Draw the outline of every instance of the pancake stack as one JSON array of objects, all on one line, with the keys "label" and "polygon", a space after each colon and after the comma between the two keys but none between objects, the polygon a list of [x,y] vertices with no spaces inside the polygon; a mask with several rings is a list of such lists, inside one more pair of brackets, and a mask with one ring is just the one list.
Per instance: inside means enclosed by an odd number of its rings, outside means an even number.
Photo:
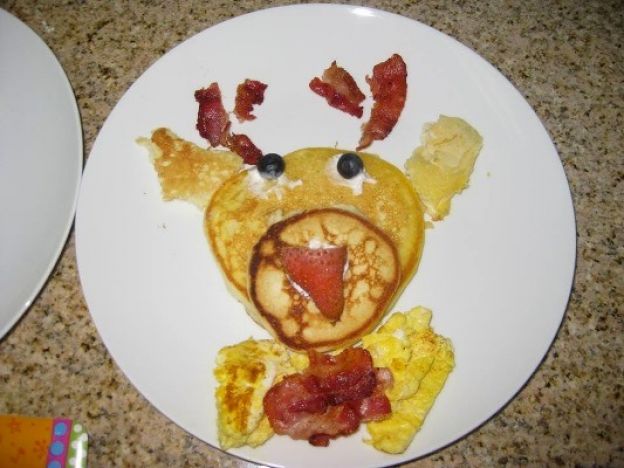
[{"label": "pancake stack", "polygon": [[[335,163],[344,151],[333,148],[306,148],[284,156],[285,172],[278,180],[262,180],[255,169],[240,172],[224,182],[214,194],[205,213],[205,231],[220,268],[231,291],[245,306],[250,316],[271,333],[274,337],[292,348],[300,350],[314,349],[321,351],[348,346],[376,326],[414,274],[421,256],[424,238],[423,210],[418,197],[404,174],[393,165],[372,154],[358,153],[363,162],[367,180],[355,187],[336,178]],[[278,260],[277,251],[284,244],[302,246],[346,246],[348,252],[344,278],[344,311],[338,321],[327,318],[316,308],[311,298],[289,281]],[[365,300],[356,298],[360,287],[372,293]],[[366,271],[358,277],[353,273],[360,270]]]}]

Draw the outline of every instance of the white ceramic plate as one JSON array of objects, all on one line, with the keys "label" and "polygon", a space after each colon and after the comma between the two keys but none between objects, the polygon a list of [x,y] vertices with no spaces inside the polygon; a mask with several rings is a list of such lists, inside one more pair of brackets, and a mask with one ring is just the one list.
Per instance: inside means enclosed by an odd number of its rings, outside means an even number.
[{"label": "white ceramic plate", "polygon": [[363,89],[368,90],[364,78],[374,65],[396,52],[403,56],[409,69],[408,98],[404,112],[390,137],[369,148],[401,167],[418,143],[423,124],[443,114],[462,116],[481,132],[486,142],[473,174],[470,188],[454,200],[450,217],[428,232],[420,270],[397,304],[397,311],[421,304],[434,309],[434,329],[454,341],[457,365],[420,432],[406,453],[395,457],[378,452],[361,442],[364,433],[332,442],[325,450],[278,436],[257,449],[241,448],[230,452],[258,463],[291,466],[374,466],[392,464],[422,456],[457,440],[492,416],[512,398],[535,371],[556,334],[566,307],[575,263],[575,228],[570,193],[558,156],[542,124],[515,88],[488,63],[454,40],[415,21],[371,9],[350,6],[310,5],[264,10],[227,21],[198,34],[166,54],[143,74],[118,103],[103,127],[87,163],[77,216],[77,256],[82,284],[93,319],[112,356],[137,388],[162,412],[186,430],[216,447],[217,441],[213,367],[218,348],[246,339],[267,337],[226,290],[202,233],[202,212],[182,202],[161,202],[158,182],[144,149],[134,141],[159,126],[167,126],[183,137],[205,145],[195,130],[197,107],[192,92],[216,80],[221,86],[226,108],[231,110],[236,84],[249,77],[269,84],[264,104],[257,109],[255,121],[234,127],[250,136],[265,152],[285,153],[305,146],[355,147],[361,122],[329,107],[306,87],[334,59],[351,72]]},{"label": "white ceramic plate", "polygon": [[0,232],[0,338],[6,334],[31,304],[48,277],[61,252],[72,223],[77,201],[82,165],[82,137],[80,119],[72,89],[60,64],[45,43],[30,29],[14,16],[0,9],[0,221],[2,225]]}]

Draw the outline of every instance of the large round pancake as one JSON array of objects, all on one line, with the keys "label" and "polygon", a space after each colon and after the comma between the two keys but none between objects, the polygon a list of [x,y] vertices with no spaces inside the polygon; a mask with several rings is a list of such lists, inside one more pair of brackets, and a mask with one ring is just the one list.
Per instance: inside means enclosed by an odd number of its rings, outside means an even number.
[{"label": "large round pancake", "polygon": [[[385,233],[363,218],[350,212],[338,209],[329,208],[307,211],[273,224],[254,247],[249,269],[249,294],[251,302],[247,308],[250,315],[273,335],[276,339],[292,348],[302,350],[314,349],[322,351],[348,346],[373,329],[381,319],[391,304],[400,282],[400,264],[395,246]],[[282,262],[281,251],[284,247],[308,247],[312,245],[323,245],[346,248],[347,257],[343,279],[343,294],[345,302],[341,315],[337,320],[331,320],[321,313],[311,298],[290,280]]]},{"label": "large round pancake", "polygon": [[363,183],[362,194],[355,194],[351,188],[338,184],[328,176],[327,168],[335,156],[347,152],[336,148],[306,148],[285,155],[285,176],[291,181],[301,181],[301,184],[293,184],[263,198],[254,193],[248,179],[249,171],[242,171],[228,179],[214,194],[205,214],[205,230],[215,256],[231,291],[244,303],[248,303],[248,269],[253,247],[272,224],[294,214],[307,210],[331,207],[340,207],[358,213],[387,234],[396,247],[401,267],[400,291],[413,276],[421,256],[424,238],[423,208],[407,177],[395,166],[372,154],[358,153],[363,160],[365,170],[377,183]]}]

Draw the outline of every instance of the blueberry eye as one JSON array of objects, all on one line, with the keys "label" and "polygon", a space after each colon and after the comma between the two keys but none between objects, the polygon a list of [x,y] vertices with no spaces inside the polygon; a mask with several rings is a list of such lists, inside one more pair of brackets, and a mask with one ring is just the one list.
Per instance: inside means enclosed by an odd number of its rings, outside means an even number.
[{"label": "blueberry eye", "polygon": [[347,179],[351,179],[361,173],[363,169],[363,161],[357,154],[353,153],[344,153],[339,159],[337,165],[337,170],[341,176]]},{"label": "blueberry eye", "polygon": [[275,179],[282,175],[284,171],[285,166],[283,158],[279,155],[274,153],[269,153],[263,156],[262,156],[257,165],[259,173],[266,179]]}]

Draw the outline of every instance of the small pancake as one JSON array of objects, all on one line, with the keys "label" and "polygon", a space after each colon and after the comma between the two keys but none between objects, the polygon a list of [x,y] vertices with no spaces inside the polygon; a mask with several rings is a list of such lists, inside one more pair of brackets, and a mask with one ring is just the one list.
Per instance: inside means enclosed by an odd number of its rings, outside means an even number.
[{"label": "small pancake", "polygon": [[[347,211],[329,208],[307,211],[273,224],[254,247],[249,269],[250,286],[249,291],[251,302],[247,308],[249,314],[279,341],[294,349],[302,350],[315,349],[321,351],[348,346],[373,329],[381,319],[391,304],[400,282],[401,268],[396,248],[387,235],[364,218]],[[284,247],[308,247],[312,245],[346,246],[347,251],[347,265],[343,276],[345,305],[339,320],[333,321],[324,316],[309,297],[291,282],[281,262],[280,249]]]},{"label": "small pancake", "polygon": [[364,182],[360,193],[336,180],[328,171],[339,156],[347,151],[334,148],[306,148],[284,155],[285,171],[282,181],[267,181],[264,193],[258,190],[252,170],[239,172],[226,181],[214,194],[205,214],[205,231],[220,268],[232,293],[245,304],[249,303],[248,290],[248,268],[254,246],[272,224],[307,210],[336,207],[358,214],[376,226],[388,236],[396,248],[401,268],[401,281],[398,289],[402,290],[414,274],[421,256],[424,238],[423,208],[411,184],[403,172],[395,166],[374,155],[366,153],[356,153],[362,158],[366,172],[374,182]]}]

